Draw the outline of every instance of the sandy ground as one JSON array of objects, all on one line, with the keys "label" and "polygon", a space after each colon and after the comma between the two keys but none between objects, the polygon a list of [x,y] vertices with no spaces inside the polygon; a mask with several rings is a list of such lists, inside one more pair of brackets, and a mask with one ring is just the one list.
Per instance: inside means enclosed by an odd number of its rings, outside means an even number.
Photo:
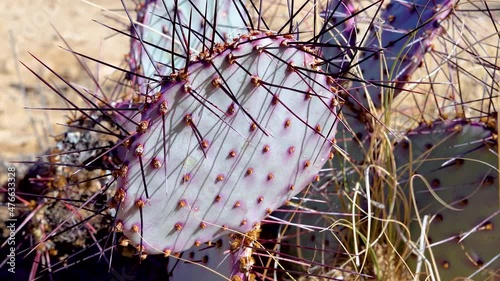
[{"label": "sandy ground", "polygon": [[[15,1],[0,1],[0,17],[2,21],[0,27],[0,92],[0,180],[6,167],[10,165],[7,161],[25,159],[44,150],[51,141],[50,135],[60,131],[62,127],[53,124],[64,122],[66,112],[49,112],[37,110],[26,110],[25,106],[37,107],[42,106],[65,106],[59,97],[44,85],[19,62],[23,62],[45,78],[57,84],[70,99],[76,99],[74,93],[70,93],[61,81],[57,79],[29,54],[30,52],[67,79],[77,84],[92,88],[91,80],[85,73],[72,54],[58,47],[64,45],[55,30],[59,32],[74,50],[113,64],[120,64],[128,48],[128,39],[124,36],[109,36],[116,33],[91,20],[96,20],[107,23],[124,30],[125,25],[110,19],[110,13],[81,1],[47,0],[17,0]],[[97,5],[115,11],[123,16],[120,0],[91,0]],[[113,73],[112,69],[89,63],[90,68],[101,80]]]}]

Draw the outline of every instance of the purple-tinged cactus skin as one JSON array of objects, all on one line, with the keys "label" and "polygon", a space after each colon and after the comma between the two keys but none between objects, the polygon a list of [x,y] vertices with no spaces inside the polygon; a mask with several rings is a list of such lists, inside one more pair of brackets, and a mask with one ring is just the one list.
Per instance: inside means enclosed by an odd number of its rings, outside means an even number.
[{"label": "purple-tinged cactus skin", "polygon": [[115,108],[112,118],[114,123],[119,124],[121,129],[125,131],[124,133],[130,134],[135,132],[137,128],[138,124],[140,120],[140,114],[139,112],[141,105],[140,103],[135,103],[129,100],[125,100],[127,101],[118,102],[111,105]]},{"label": "purple-tinged cactus skin", "polygon": [[330,90],[329,80],[316,65],[314,56],[303,50],[290,46],[288,38],[268,33],[255,32],[235,40],[230,44],[218,44],[217,54],[207,54],[193,59],[188,67],[167,78],[152,103],[146,104],[136,135],[131,139],[123,170],[128,171],[118,179],[122,202],[117,211],[117,220],[123,224],[123,233],[146,253],[176,253],[217,238],[228,230],[243,233],[250,231],[270,212],[282,205],[317,178],[319,171],[329,158],[336,127],[337,96]]},{"label": "purple-tinged cactus skin", "polygon": [[332,74],[339,74],[344,73],[348,70],[354,54],[354,50],[350,48],[356,45],[356,28],[354,16],[353,16],[356,11],[353,2],[349,0],[347,1],[331,0],[326,10],[319,14],[324,19],[326,23],[323,28],[328,31],[323,33],[320,39],[320,42],[327,45],[321,48],[323,59],[327,62],[325,72]]},{"label": "purple-tinged cactus skin", "polygon": [[[371,134],[375,125],[379,121],[366,111],[371,109],[366,99],[369,95],[376,108],[382,107],[382,96],[392,93],[393,97],[401,91],[404,85],[422,61],[424,55],[429,49],[432,41],[442,30],[440,23],[449,15],[454,4],[453,0],[445,0],[437,2],[423,0],[410,3],[394,1],[387,5],[381,16],[384,22],[381,26],[373,25],[366,41],[363,45],[365,50],[373,49],[373,52],[367,51],[360,52],[359,65],[353,65],[360,68],[362,75],[362,79],[355,78],[348,91],[349,95],[342,95],[345,101],[342,110],[342,124],[339,128],[337,140],[338,146],[347,153],[348,158],[338,157],[334,160],[334,167],[339,170],[352,170],[352,164],[357,165],[366,160],[366,154],[372,141]],[[344,42],[352,49],[346,48],[350,52],[356,48],[355,23],[355,16],[342,22],[344,34],[335,34],[341,38],[350,38],[351,42]],[[345,18],[356,13],[352,3],[348,1],[331,1],[327,11],[337,9],[336,14]],[[333,55],[338,48],[325,47],[321,48],[325,59],[331,57],[342,57],[342,53]],[[339,66],[334,70],[330,64],[328,72],[338,76]],[[328,38],[329,32],[322,39]],[[323,15],[329,15],[325,11]],[[344,72],[348,69],[340,69]]]},{"label": "purple-tinged cactus skin", "polygon": [[[500,245],[500,211],[499,207],[497,137],[496,132],[482,123],[458,119],[450,121],[437,121],[430,124],[424,124],[407,133],[408,140],[399,143],[395,148],[395,154],[402,177],[408,180],[401,183],[407,190],[412,182],[414,195],[420,216],[431,215],[432,219],[427,233],[431,250],[437,264],[441,280],[451,280],[458,277],[467,277],[486,264],[482,274],[495,272],[500,267],[499,248],[495,245]],[[415,241],[421,231],[417,222],[413,222],[411,232]],[[419,177],[407,178],[409,173],[420,175],[428,181],[429,187]]]},{"label": "purple-tinged cactus skin", "polygon": [[[132,38],[129,59],[131,71],[142,76],[135,76],[133,84],[138,85],[142,94],[150,94],[154,87],[147,78],[158,79],[162,76],[167,75],[180,69],[185,63],[187,54],[197,54],[212,47],[214,43],[226,42],[242,33],[246,33],[246,26],[240,15],[245,1],[222,0],[218,1],[212,0],[178,0],[174,1],[154,0],[147,0],[141,7],[138,12],[137,24],[132,27],[131,34]],[[185,50],[188,45],[190,50]],[[213,21],[216,16],[217,21]]]},{"label": "purple-tinged cactus skin", "polygon": [[431,42],[442,30],[440,23],[450,14],[456,1],[450,0],[416,0],[408,2],[392,1],[382,13],[383,24],[379,26],[374,24],[367,40],[364,44],[365,48],[375,50],[372,52],[368,51],[361,53],[359,66],[363,76],[353,83],[350,93],[356,101],[350,100],[354,104],[360,103],[363,107],[368,108],[367,95],[369,95],[375,107],[380,108],[383,104],[382,96],[387,97],[391,92],[393,97],[400,93],[404,85],[409,81],[410,77],[421,63],[425,54],[432,50]]}]

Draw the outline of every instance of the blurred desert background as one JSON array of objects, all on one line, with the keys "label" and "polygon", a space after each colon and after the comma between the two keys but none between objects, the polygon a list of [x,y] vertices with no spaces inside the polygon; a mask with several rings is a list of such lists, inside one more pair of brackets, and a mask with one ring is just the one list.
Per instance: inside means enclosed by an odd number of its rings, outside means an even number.
[{"label": "blurred desert background", "polygon": [[[108,29],[93,20],[106,23],[125,31],[127,27],[121,23],[126,21],[120,1],[112,0],[91,0],[94,5],[81,1],[53,0],[19,0],[15,1],[0,1],[0,17],[2,21],[0,28],[0,95],[0,171],[4,171],[10,165],[9,160],[33,160],[33,155],[40,154],[50,142],[51,136],[61,131],[62,127],[54,124],[64,123],[68,112],[54,111],[28,110],[24,107],[66,107],[62,100],[25,67],[19,61],[24,63],[48,81],[57,84],[59,89],[71,99],[78,100],[73,92],[32,57],[31,53],[45,63],[56,72],[79,87],[86,87],[91,90],[95,88],[89,77],[71,53],[59,47],[65,45],[56,33],[59,32],[73,50],[115,65],[121,64],[128,48],[128,38]],[[98,66],[94,63],[87,62],[92,73],[102,81],[114,71],[110,68]],[[121,16],[121,22],[112,18],[114,13]],[[126,0],[129,8],[134,8],[134,4]],[[0,172],[0,181],[5,173]]]}]

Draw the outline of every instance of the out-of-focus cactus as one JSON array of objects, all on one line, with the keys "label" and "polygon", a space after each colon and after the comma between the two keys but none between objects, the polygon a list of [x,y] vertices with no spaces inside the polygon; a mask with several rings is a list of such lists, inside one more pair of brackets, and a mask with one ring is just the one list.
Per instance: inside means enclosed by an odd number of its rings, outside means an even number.
[{"label": "out-of-focus cactus", "polygon": [[[448,121],[438,121],[427,124],[423,124],[407,133],[406,138],[395,147],[394,153],[400,175],[401,184],[408,193],[414,196],[420,219],[412,223],[410,230],[416,240],[422,231],[427,232],[426,250],[426,258],[431,259],[430,251],[437,265],[438,273],[442,280],[451,280],[458,277],[467,278],[477,270],[483,269],[480,275],[471,278],[475,280],[480,276],[484,277],[497,275],[500,267],[499,251],[500,239],[498,228],[500,224],[500,208],[498,182],[498,153],[497,135],[496,130],[480,122],[471,122],[459,119]],[[424,225],[425,229],[421,230],[422,217],[428,214],[431,218],[429,225]]]},{"label": "out-of-focus cactus", "polygon": [[417,0],[408,2],[398,1],[391,1],[381,15],[383,22],[379,24],[375,23],[370,27],[370,32],[364,46],[367,51],[361,52],[359,60],[359,67],[361,74],[355,81],[350,92],[353,98],[348,98],[360,110],[358,103],[364,107],[369,109],[368,96],[376,108],[380,108],[384,101],[389,101],[402,91],[404,84],[409,81],[412,74],[421,63],[426,53],[432,50],[431,41],[442,31],[441,23],[451,12],[455,1],[451,0],[434,1],[428,0]]},{"label": "out-of-focus cactus", "polygon": [[355,53],[356,39],[356,28],[354,16],[355,10],[354,4],[350,0],[344,1],[335,0],[329,2],[327,9],[319,15],[324,19],[325,23],[323,26],[324,30],[320,38],[320,42],[326,45],[321,48],[322,52],[322,57],[326,62],[326,72],[333,74],[341,74],[346,72],[349,68]]}]

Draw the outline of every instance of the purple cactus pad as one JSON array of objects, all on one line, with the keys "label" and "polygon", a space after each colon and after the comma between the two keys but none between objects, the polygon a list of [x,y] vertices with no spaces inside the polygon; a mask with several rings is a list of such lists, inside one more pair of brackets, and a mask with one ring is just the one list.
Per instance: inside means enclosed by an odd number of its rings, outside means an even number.
[{"label": "purple cactus pad", "polygon": [[142,245],[145,252],[158,254],[181,252],[195,245],[216,239],[228,231],[249,232],[270,212],[282,205],[317,178],[318,172],[329,158],[336,127],[337,97],[330,88],[329,79],[316,64],[312,51],[288,43],[292,38],[256,32],[242,37],[229,44],[220,44],[202,56],[192,58],[187,68],[168,77],[162,85],[153,102],[146,105],[141,118],[143,125],[131,139],[125,161],[127,173],[118,179],[118,186],[126,192],[117,214],[117,219],[123,223],[123,231],[134,245]]}]

